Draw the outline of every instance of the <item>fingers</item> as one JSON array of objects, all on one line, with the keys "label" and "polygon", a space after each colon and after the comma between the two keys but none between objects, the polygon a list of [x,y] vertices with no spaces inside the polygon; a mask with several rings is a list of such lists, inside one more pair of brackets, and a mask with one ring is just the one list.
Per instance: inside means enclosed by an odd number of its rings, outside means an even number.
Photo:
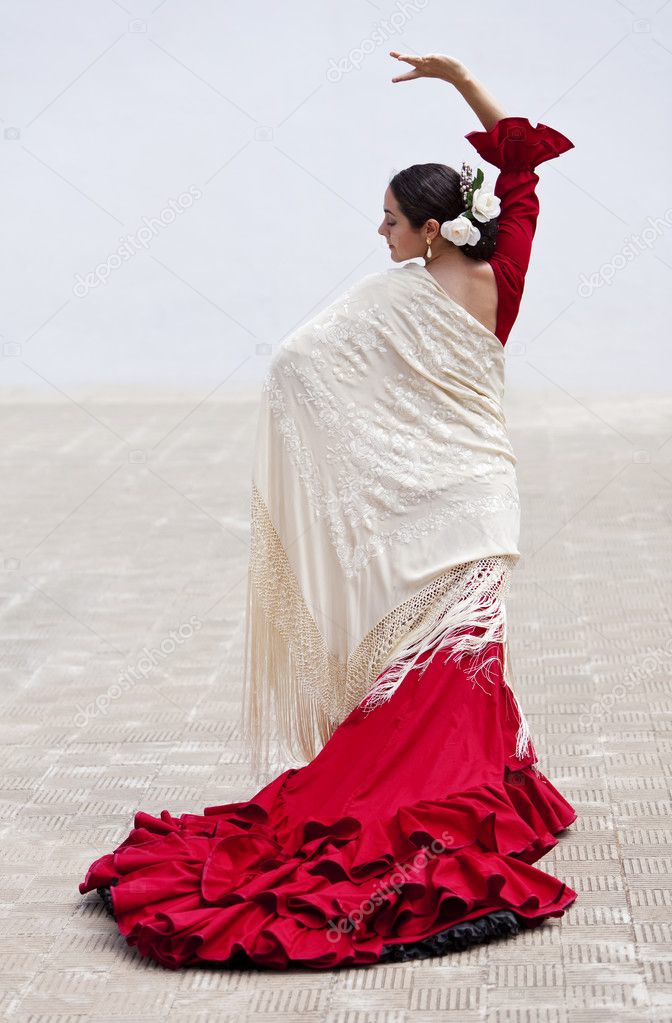
[{"label": "fingers", "polygon": [[397,59],[412,63],[417,63],[423,59],[418,56],[404,55],[396,51],[390,51],[390,55],[397,58]]}]

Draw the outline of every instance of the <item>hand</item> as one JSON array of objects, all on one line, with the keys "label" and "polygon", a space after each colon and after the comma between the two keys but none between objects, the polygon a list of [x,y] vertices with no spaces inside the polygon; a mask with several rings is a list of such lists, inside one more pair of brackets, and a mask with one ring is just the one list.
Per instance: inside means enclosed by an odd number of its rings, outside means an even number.
[{"label": "hand", "polygon": [[455,85],[463,83],[468,77],[467,68],[457,59],[441,54],[431,54],[424,56],[403,55],[397,51],[390,51],[390,55],[413,65],[413,69],[404,75],[398,76],[392,79],[392,83],[424,77],[441,79]]}]

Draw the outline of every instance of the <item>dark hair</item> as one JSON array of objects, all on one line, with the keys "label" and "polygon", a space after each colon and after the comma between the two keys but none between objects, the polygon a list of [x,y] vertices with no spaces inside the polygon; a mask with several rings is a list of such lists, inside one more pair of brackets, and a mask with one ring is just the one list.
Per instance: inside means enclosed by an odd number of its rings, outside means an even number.
[{"label": "dark hair", "polygon": [[[390,180],[389,185],[401,210],[415,229],[420,229],[428,219],[435,219],[441,224],[447,220],[452,220],[465,211],[460,185],[460,174],[453,168],[444,164],[427,163],[413,165],[396,173]],[[486,222],[476,224],[482,236],[475,245],[460,246],[465,255],[477,260],[487,260],[494,252],[498,226],[498,217]]]}]

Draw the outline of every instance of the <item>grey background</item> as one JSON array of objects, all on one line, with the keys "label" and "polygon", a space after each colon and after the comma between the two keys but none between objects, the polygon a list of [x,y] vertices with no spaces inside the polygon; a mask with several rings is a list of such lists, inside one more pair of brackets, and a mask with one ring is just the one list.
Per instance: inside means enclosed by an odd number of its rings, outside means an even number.
[{"label": "grey background", "polygon": [[[553,125],[571,138],[577,148],[540,168],[541,214],[521,313],[507,345],[509,393],[532,390],[573,396],[669,390],[670,348],[667,319],[672,253],[672,205],[666,184],[671,142],[666,128],[672,53],[672,5],[609,0],[541,8],[532,2],[447,5],[436,0],[261,3],[87,0],[2,3],[2,287],[0,393],[91,399],[122,389],[143,394],[256,395],[271,354],[288,334],[364,274],[393,265],[378,229],[384,192],[391,173],[413,162],[479,159],[463,135],[481,125],[453,88],[434,79],[391,84],[401,67],[387,51],[449,53],[463,60],[511,113]],[[74,284],[107,262],[123,243],[192,187],[203,196],[155,230],[147,246],[110,270],[107,281],[77,295]],[[640,240],[636,258],[624,259],[623,248],[634,235]],[[592,277],[598,284],[582,295],[579,283]]]}]

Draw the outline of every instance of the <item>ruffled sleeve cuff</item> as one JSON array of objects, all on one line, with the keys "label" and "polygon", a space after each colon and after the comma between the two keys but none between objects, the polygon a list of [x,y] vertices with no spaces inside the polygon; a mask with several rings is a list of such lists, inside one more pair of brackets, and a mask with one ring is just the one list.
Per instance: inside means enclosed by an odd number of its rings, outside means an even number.
[{"label": "ruffled sleeve cuff", "polygon": [[562,132],[539,122],[535,128],[526,117],[503,117],[488,131],[482,130],[470,131],[465,137],[485,160],[502,170],[532,170],[544,161],[555,158],[575,146]]}]

